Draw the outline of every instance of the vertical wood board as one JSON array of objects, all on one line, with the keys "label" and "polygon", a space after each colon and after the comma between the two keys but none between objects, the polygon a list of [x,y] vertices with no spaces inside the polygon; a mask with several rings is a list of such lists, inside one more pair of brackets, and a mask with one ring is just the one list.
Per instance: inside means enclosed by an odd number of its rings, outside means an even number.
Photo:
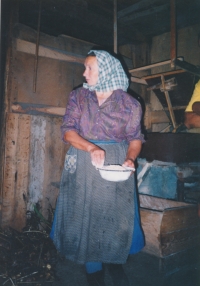
[{"label": "vertical wood board", "polygon": [[163,212],[163,216],[161,228],[161,233],[168,233],[177,230],[187,228],[185,229],[195,226],[199,225],[199,218],[197,212],[197,206],[195,205],[190,205],[185,207],[174,209],[167,209]]},{"label": "vertical wood board", "polygon": [[63,166],[64,162],[64,154],[63,149],[67,146],[62,142],[61,137],[60,126],[62,122],[62,118],[48,118],[46,123],[45,146],[45,169],[43,185],[43,199],[41,203],[41,211],[44,217],[48,219],[49,211],[51,207],[55,208],[55,205],[58,194],[59,189],[54,185],[58,185],[60,181]]},{"label": "vertical wood board", "polygon": [[20,231],[25,226],[26,220],[26,210],[33,210],[34,205],[39,204],[41,213],[47,218],[49,205],[54,209],[58,194],[60,179],[64,162],[65,154],[69,146],[63,143],[61,139],[60,126],[62,122],[62,118],[45,116],[19,115],[21,114],[7,113],[6,132],[5,159],[5,169],[3,181],[2,214],[2,227],[10,226]]},{"label": "vertical wood board", "polygon": [[29,191],[28,206],[28,210],[33,211],[34,207],[35,203],[36,204],[43,199],[43,188],[45,161],[45,140],[46,124],[46,120],[41,116],[32,116],[31,119],[31,128],[30,133],[31,131],[30,146],[30,172]]},{"label": "vertical wood board", "polygon": [[16,170],[17,166],[16,153],[17,146],[18,126],[18,115],[12,114],[7,114],[6,122],[7,120],[6,129],[6,143],[5,162],[4,175],[3,190],[2,211],[2,224],[3,226],[9,223],[12,219],[12,217],[14,206],[15,189],[16,185]]},{"label": "vertical wood board", "polygon": [[3,186],[3,196],[2,219],[2,226],[9,225],[18,229],[25,225],[26,217],[26,205],[25,198],[27,193],[28,179],[28,171],[29,149],[30,116],[26,115],[20,115],[9,113],[7,115],[6,134],[5,167]]},{"label": "vertical wood board", "polygon": [[160,242],[160,227],[162,219],[162,212],[158,212],[147,210],[140,208],[140,212],[142,228],[144,232],[145,238],[145,246],[143,249],[143,251],[154,255],[159,256],[161,255]]},{"label": "vertical wood board", "polygon": [[18,123],[18,129],[17,152],[17,163],[16,182],[16,186],[14,202],[13,217],[11,224],[13,228],[20,229],[25,226],[26,222],[27,201],[27,197],[29,177],[29,169],[30,135],[30,116],[26,115],[20,115]]}]

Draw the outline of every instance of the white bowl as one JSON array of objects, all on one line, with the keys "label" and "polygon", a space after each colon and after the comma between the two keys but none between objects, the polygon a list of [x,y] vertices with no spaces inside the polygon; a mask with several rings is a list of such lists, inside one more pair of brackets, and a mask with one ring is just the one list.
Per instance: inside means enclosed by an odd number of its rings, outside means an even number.
[{"label": "white bowl", "polygon": [[130,176],[133,171],[135,170],[134,168],[124,167],[120,165],[107,165],[109,166],[104,166],[98,169],[102,178],[109,181],[118,182],[127,180]]}]

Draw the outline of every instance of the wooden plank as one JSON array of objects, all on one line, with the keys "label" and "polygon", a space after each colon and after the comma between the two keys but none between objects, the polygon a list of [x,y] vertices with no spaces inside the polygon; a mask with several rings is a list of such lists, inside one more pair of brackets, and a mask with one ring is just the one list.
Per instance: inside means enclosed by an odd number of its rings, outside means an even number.
[{"label": "wooden plank", "polygon": [[17,164],[16,152],[17,148],[18,125],[18,117],[20,117],[16,114],[12,114],[8,113],[6,119],[6,142],[5,147],[6,145],[5,156],[5,164],[4,173],[2,206],[2,227],[9,225],[11,223],[13,216],[12,217],[14,207],[15,199],[16,178]]},{"label": "wooden plank", "polygon": [[45,132],[45,149],[44,168],[43,191],[42,196],[43,194],[43,199],[41,202],[41,209],[43,216],[47,219],[49,215],[48,211],[51,205],[54,209],[55,206],[59,190],[55,185],[55,183],[59,183],[61,176],[64,163],[65,154],[70,145],[66,145],[61,139],[60,127],[62,123],[62,118],[47,118]]},{"label": "wooden plank", "polygon": [[167,233],[180,229],[188,228],[190,226],[195,226],[199,224],[199,219],[197,211],[197,205],[192,205],[190,206],[177,208],[175,209],[165,209],[163,215],[162,223],[161,228],[161,233]]},{"label": "wooden plank", "polygon": [[[171,60],[167,60],[165,61],[159,62],[152,64],[144,66],[137,68],[135,68],[128,71],[131,73],[143,70],[147,70],[155,67],[160,66],[166,65],[171,63]],[[182,60],[184,59],[181,57],[177,59]],[[143,77],[143,79],[145,79],[148,77]]]},{"label": "wooden plank", "polygon": [[41,202],[43,198],[43,183],[44,179],[45,157],[45,138],[46,120],[41,116],[31,116],[31,123],[30,152],[30,169],[29,192],[29,199],[27,207],[28,210],[33,211],[34,207],[37,203],[41,203]]},{"label": "wooden plank", "polygon": [[177,125],[175,116],[173,111],[171,102],[170,98],[169,93],[165,88],[165,80],[164,75],[161,75],[162,84],[162,88],[164,92],[168,107],[172,123],[174,128],[176,128]]},{"label": "wooden plank", "polygon": [[34,116],[17,114],[12,113],[7,115],[6,144],[6,159],[4,179],[4,191],[2,201],[2,213],[3,217],[2,226],[11,226],[20,231],[25,226],[26,220],[26,210],[32,211],[34,206],[38,203],[41,208],[41,212],[47,219],[49,214],[48,210],[50,205],[54,208],[59,190],[57,186],[59,183],[64,162],[65,155],[69,145],[63,143],[61,139],[60,128],[62,121],[61,117]]},{"label": "wooden plank", "polygon": [[123,18],[121,18],[120,22],[125,23],[127,23],[131,21],[138,20],[139,18],[146,17],[153,14],[158,13],[159,13],[168,9],[169,8],[169,4],[164,4],[156,7],[152,7],[148,9],[146,9],[142,11],[133,13],[132,15],[127,16]]},{"label": "wooden plank", "polygon": [[[183,106],[173,106],[172,109],[175,110],[179,110],[186,109],[187,106],[185,105]],[[167,107],[163,107],[163,110],[168,110],[168,108]]]},{"label": "wooden plank", "polygon": [[187,203],[170,200],[156,197],[152,196],[139,194],[140,207],[143,208],[145,208],[151,210],[159,211],[163,211],[167,209],[177,208],[184,207],[190,207],[191,205]]},{"label": "wooden plank", "polygon": [[189,72],[199,77],[200,77],[200,68],[196,66],[185,61],[181,61],[177,58],[176,60],[175,58],[174,64],[180,68],[184,69],[184,70]]},{"label": "wooden plank", "polygon": [[187,249],[178,253],[173,254],[160,259],[160,272],[165,273],[163,274],[168,275],[185,268],[186,266],[187,268],[191,267],[193,268],[198,261],[199,263],[199,259],[200,247],[194,247],[190,249]]},{"label": "wooden plank", "polygon": [[200,246],[200,225],[196,225],[198,226],[192,227],[188,226],[188,228],[175,231],[168,233],[164,233],[160,235],[161,245],[162,256],[166,256],[175,253],[179,252],[183,250],[191,248],[191,247]]},{"label": "wooden plank", "polygon": [[45,113],[49,115],[54,115],[63,116],[65,113],[65,109],[67,108],[57,107],[37,107],[33,104],[28,107],[24,107],[23,105],[17,104],[13,104],[12,107],[12,111],[18,113],[23,113],[30,114],[35,111],[39,113]]},{"label": "wooden plank", "polygon": [[158,0],[142,0],[132,5],[127,8],[123,9],[122,10],[118,12],[118,19],[122,18],[123,17],[124,17],[129,14],[137,11],[138,10],[145,9],[143,8],[147,9],[147,7],[151,6],[158,3]]},{"label": "wooden plank", "polygon": [[133,77],[132,75],[131,80],[132,82],[139,83],[144,85],[148,85],[148,84],[145,79],[141,78]]},{"label": "wooden plank", "polygon": [[17,166],[16,171],[16,184],[14,200],[14,207],[12,211],[12,220],[9,225],[20,231],[26,224],[26,216],[28,196],[29,169],[29,163],[30,141],[30,116],[26,115],[19,115],[18,122],[18,135],[16,145],[17,150],[16,151]]},{"label": "wooden plank", "polygon": [[171,64],[171,68],[174,69],[175,67],[174,60],[175,60],[177,56],[176,52],[177,50],[177,46],[176,29],[176,9],[175,0],[170,0],[170,29],[171,27],[170,36],[170,52]]},{"label": "wooden plank", "polygon": [[[39,45],[39,49],[38,54],[39,56],[64,61],[77,63],[82,64],[84,63],[85,57],[78,55],[59,50],[55,48],[48,47],[41,45]],[[18,52],[22,52],[35,55],[35,44],[30,42],[19,39],[16,39],[16,49]]]},{"label": "wooden plank", "polygon": [[144,232],[145,238],[145,246],[143,249],[143,251],[156,256],[160,257],[161,253],[160,244],[160,237],[159,239],[160,233],[160,227],[163,215],[162,212],[157,212],[140,208],[140,212],[142,228]]},{"label": "wooden plank", "polygon": [[118,50],[117,43],[117,0],[114,0],[114,12],[113,10],[114,16],[113,22],[114,38],[114,51],[117,55]]},{"label": "wooden plank", "polygon": [[143,76],[142,78],[146,80],[154,78],[161,77],[162,74],[165,76],[177,74],[184,73],[187,71],[183,70],[174,70],[176,71],[172,71],[160,73],[151,75]]}]

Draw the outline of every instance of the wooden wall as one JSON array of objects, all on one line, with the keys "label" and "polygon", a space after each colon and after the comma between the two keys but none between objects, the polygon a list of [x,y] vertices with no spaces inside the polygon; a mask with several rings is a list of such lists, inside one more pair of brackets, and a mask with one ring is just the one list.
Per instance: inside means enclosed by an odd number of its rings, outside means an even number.
[{"label": "wooden wall", "polygon": [[3,188],[2,221],[2,226],[8,225],[20,230],[26,224],[26,210],[33,210],[33,206],[39,203],[43,215],[47,218],[49,206],[55,207],[55,204],[58,193],[58,187],[62,170],[62,166],[67,146],[61,140],[59,126],[63,120],[57,117],[39,116],[20,114],[8,113],[6,120],[6,148],[4,181]]},{"label": "wooden wall", "polygon": [[[9,66],[8,70],[7,87],[5,91],[6,117],[4,136],[5,141],[4,154],[0,159],[5,160],[3,167],[3,177],[1,191],[0,210],[1,224],[2,227],[10,226],[20,231],[26,225],[26,214],[27,210],[32,211],[35,205],[39,204],[42,215],[46,218],[48,217],[48,211],[50,204],[54,209],[59,190],[59,184],[63,166],[65,154],[69,146],[63,143],[61,139],[60,128],[62,121],[62,115],[64,111],[70,91],[83,82],[83,78],[82,74],[84,69],[83,65],[84,57],[93,45],[73,38],[62,35],[58,37],[54,37],[40,33],[35,91],[34,89],[34,67],[35,65],[36,31],[22,25],[17,24],[13,26],[12,35],[11,48],[12,52],[8,62]],[[12,107],[21,106],[20,110]]]}]

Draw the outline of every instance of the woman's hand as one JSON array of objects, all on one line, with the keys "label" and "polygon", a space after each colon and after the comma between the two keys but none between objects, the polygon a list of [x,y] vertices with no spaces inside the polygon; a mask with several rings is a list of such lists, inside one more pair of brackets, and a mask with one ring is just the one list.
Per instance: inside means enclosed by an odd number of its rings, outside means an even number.
[{"label": "woman's hand", "polygon": [[127,158],[124,162],[122,166],[128,167],[135,168],[134,160],[130,158]]},{"label": "woman's hand", "polygon": [[91,156],[91,160],[92,164],[96,167],[102,167],[104,165],[105,157],[105,151],[99,147],[95,145],[89,152]]},{"label": "woman's hand", "polygon": [[76,148],[90,153],[91,157],[91,161],[94,166],[97,167],[102,167],[104,163],[105,159],[105,151],[96,145],[83,138],[77,133],[74,131],[69,131],[65,133],[64,138],[65,141],[70,143],[70,144]]},{"label": "woman's hand", "polygon": [[128,167],[135,168],[135,164],[134,162],[139,154],[141,150],[142,142],[139,140],[134,140],[130,142],[129,145],[127,152],[126,158],[123,164],[123,166]]}]

